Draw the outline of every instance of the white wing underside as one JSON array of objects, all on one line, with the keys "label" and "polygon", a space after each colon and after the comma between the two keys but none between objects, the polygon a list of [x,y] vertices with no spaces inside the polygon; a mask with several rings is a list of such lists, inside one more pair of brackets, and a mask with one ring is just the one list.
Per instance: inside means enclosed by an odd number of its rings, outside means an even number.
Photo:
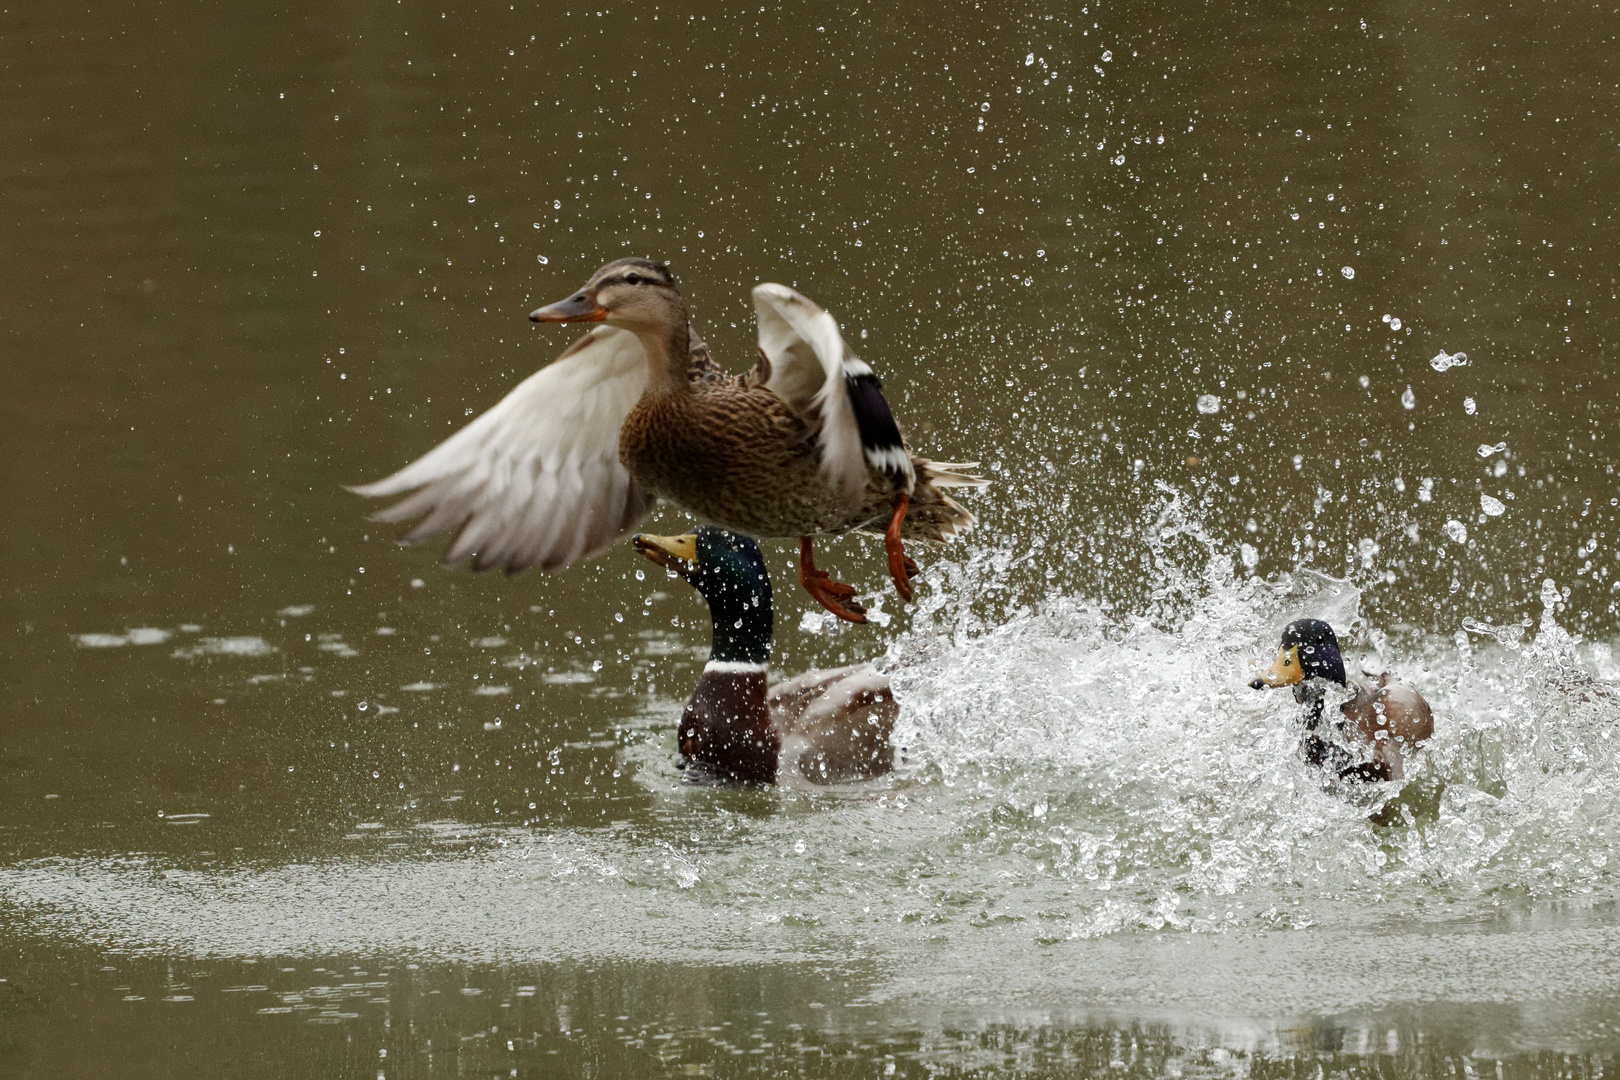
[{"label": "white wing underside", "polygon": [[475,570],[503,567],[512,572],[533,566],[550,571],[604,551],[644,519],[656,500],[633,481],[617,456],[620,427],[646,388],[649,370],[645,351],[634,333],[601,325],[583,337],[553,362],[525,380],[489,410],[415,462],[384,480],[352,489],[367,497],[410,495],[374,516],[377,521],[396,522],[422,518],[400,542],[412,544],[455,529],[460,531],[443,558],[448,566],[473,558]]},{"label": "white wing underside", "polygon": [[847,366],[853,365],[862,373],[871,370],[848,348],[833,317],[809,299],[785,286],[765,282],[752,290],[757,314],[759,346],[771,364],[771,374],[765,385],[813,424],[821,453],[820,470],[826,482],[854,508],[864,501],[868,479],[860,432],[846,389]]}]

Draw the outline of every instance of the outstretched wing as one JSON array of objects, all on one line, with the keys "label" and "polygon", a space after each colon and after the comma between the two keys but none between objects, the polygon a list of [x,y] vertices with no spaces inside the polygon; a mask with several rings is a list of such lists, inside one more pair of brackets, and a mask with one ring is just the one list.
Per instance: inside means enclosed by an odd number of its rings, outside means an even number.
[{"label": "outstretched wing", "polygon": [[421,519],[400,541],[408,544],[460,530],[443,559],[450,566],[472,558],[476,571],[500,566],[512,573],[535,565],[549,571],[604,551],[645,517],[655,500],[632,480],[618,458],[618,437],[623,421],[643,393],[648,379],[646,353],[633,332],[602,325],[581,338],[555,361],[526,379],[500,402],[423,457],[386,479],[350,489],[368,498],[412,494],[375,515],[376,521],[395,522]]},{"label": "outstretched wing", "polygon": [[847,347],[832,316],[813,302],[786,286],[764,283],[754,289],[760,347],[770,365],[765,385],[816,426],[823,478],[853,506],[861,505],[867,490],[867,462],[895,477],[897,486],[910,490],[915,478],[898,429],[871,368]]}]

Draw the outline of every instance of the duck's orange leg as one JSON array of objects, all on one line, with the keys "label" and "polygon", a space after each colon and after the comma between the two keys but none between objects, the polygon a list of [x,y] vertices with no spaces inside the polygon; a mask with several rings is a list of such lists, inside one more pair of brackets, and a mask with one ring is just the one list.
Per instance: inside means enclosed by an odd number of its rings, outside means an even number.
[{"label": "duck's orange leg", "polygon": [[910,601],[914,593],[909,580],[918,573],[917,563],[904,553],[901,537],[901,529],[909,507],[909,495],[903,492],[896,494],[893,501],[893,515],[885,534],[885,544],[890,572],[898,593],[903,600]]},{"label": "duck's orange leg", "polygon": [[819,604],[839,618],[862,625],[867,622],[864,607],[852,599],[856,590],[848,585],[833,581],[827,573],[816,568],[814,561],[811,536],[801,536],[800,541],[800,555],[799,568],[801,585]]}]

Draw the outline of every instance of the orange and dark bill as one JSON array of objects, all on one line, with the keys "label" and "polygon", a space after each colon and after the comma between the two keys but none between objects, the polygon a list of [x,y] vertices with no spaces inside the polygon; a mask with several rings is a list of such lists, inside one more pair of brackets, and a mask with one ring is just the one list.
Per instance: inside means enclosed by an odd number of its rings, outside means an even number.
[{"label": "orange and dark bill", "polygon": [[587,321],[602,321],[606,319],[608,311],[599,305],[593,294],[582,291],[566,299],[537,309],[530,314],[531,321],[561,323]]}]

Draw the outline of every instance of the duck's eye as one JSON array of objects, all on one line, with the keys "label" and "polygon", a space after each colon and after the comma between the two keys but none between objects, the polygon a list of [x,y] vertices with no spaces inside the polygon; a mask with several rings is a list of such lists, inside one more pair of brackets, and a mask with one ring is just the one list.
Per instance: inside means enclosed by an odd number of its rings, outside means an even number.
[{"label": "duck's eye", "polygon": [[625,279],[626,283],[633,286],[643,283],[643,278],[639,275],[631,272]]}]

